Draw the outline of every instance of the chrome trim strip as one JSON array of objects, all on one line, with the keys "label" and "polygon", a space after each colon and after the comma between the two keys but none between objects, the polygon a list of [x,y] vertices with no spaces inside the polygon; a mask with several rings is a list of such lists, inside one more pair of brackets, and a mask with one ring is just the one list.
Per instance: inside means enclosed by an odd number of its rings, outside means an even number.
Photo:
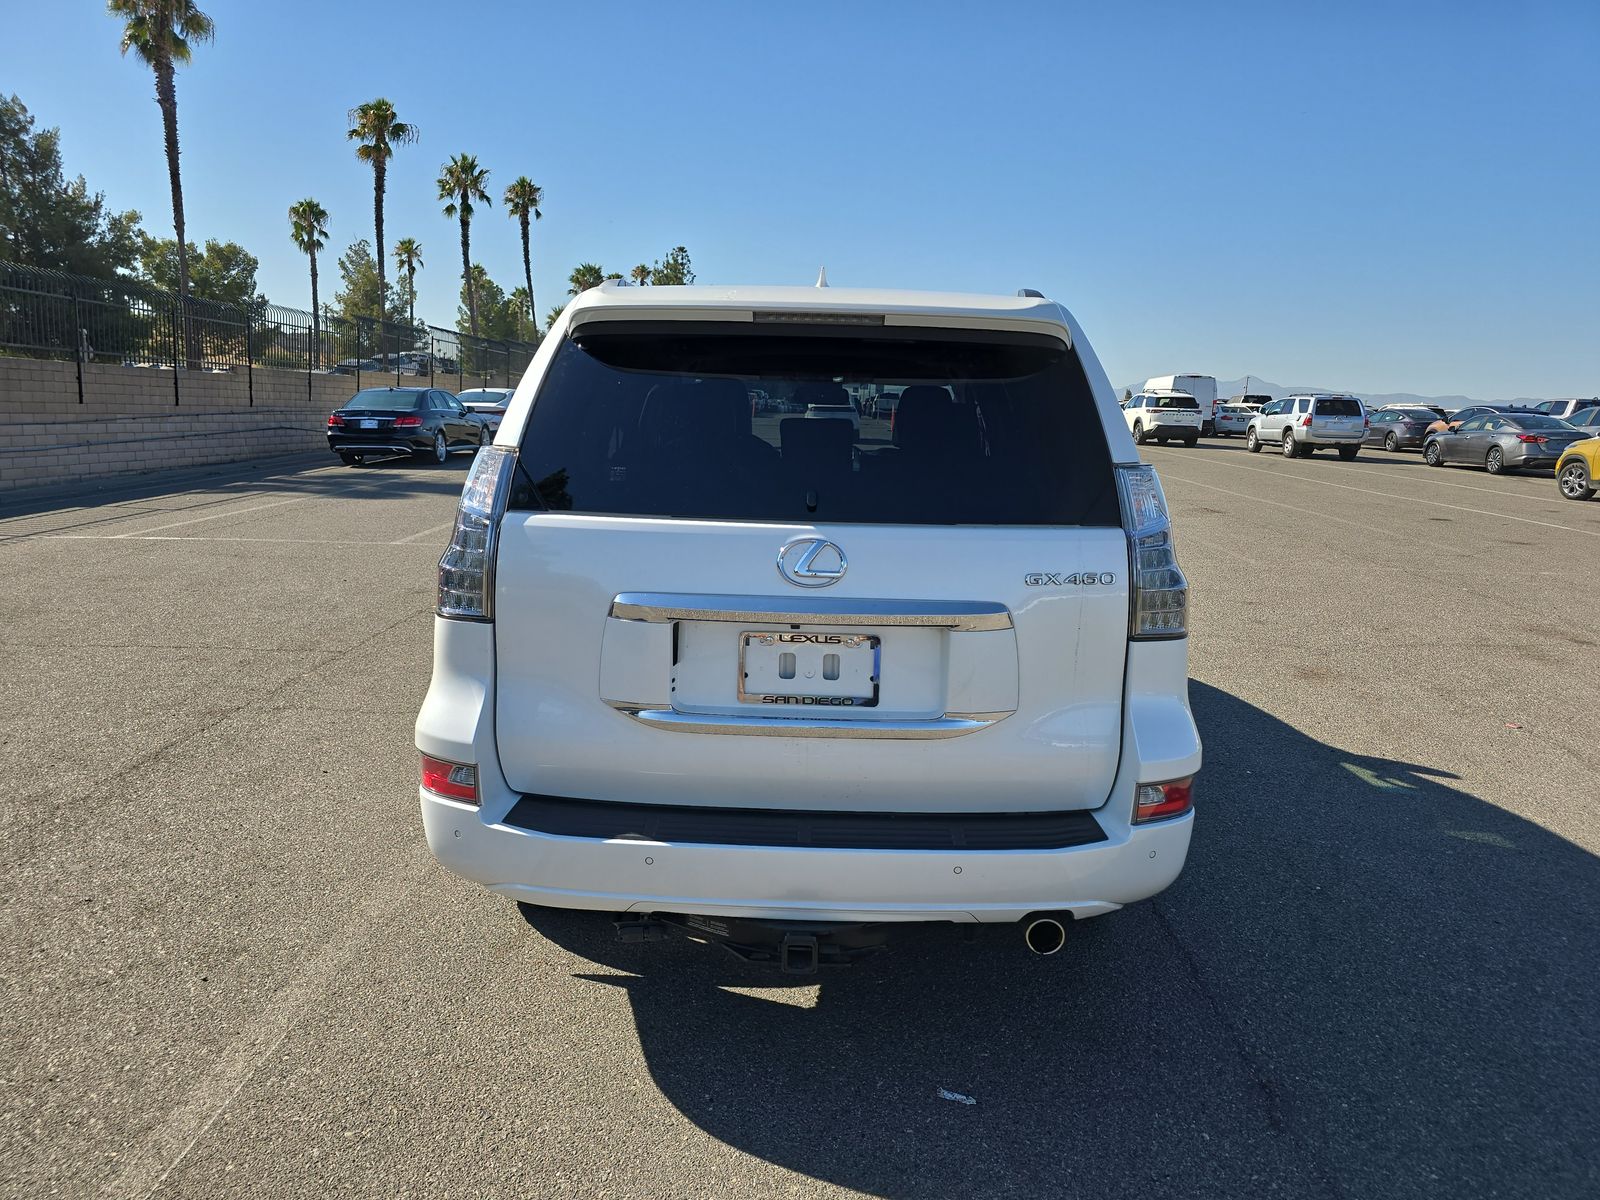
[{"label": "chrome trim strip", "polygon": [[649,708],[626,702],[608,701],[611,707],[648,726],[669,731],[699,734],[730,734],[759,736],[915,740],[946,739],[973,733],[991,726],[1011,714],[1007,712],[951,714],[933,720],[842,720],[777,718],[731,714],[710,715],[682,713],[669,708]]},{"label": "chrome trim strip", "polygon": [[739,623],[799,624],[816,623],[850,626],[912,626],[944,628],[963,632],[1008,629],[1014,627],[1009,609],[999,603],[967,601],[852,599],[838,597],[722,595],[656,593],[621,593],[614,598],[608,615],[620,619],[660,623],[687,620]]}]

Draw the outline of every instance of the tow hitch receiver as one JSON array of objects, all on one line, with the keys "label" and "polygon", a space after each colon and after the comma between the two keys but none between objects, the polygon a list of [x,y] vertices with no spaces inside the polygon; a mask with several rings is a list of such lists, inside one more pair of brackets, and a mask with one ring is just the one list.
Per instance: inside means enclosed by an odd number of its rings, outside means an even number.
[{"label": "tow hitch receiver", "polygon": [[615,922],[619,940],[634,942],[661,940],[672,929],[694,941],[720,945],[742,961],[777,966],[784,974],[807,975],[816,973],[820,966],[845,966],[884,948],[890,927],[882,924],[837,924],[774,920],[770,921],[731,919],[692,914],[648,913]]}]

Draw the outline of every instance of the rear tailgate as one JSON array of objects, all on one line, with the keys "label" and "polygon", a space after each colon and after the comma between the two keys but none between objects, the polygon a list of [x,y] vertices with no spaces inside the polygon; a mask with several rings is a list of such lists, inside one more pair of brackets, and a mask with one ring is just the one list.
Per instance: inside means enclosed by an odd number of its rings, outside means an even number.
[{"label": "rear tailgate", "polygon": [[[497,574],[497,738],[505,778],[521,791],[619,801],[913,811],[970,811],[1098,807],[1108,794],[1118,764],[1128,603],[1126,539],[1119,529],[947,528],[845,525],[809,527],[512,512],[502,524]],[[809,697],[855,690],[849,705],[773,704],[768,687],[742,700],[744,633],[837,633],[877,651],[877,695],[803,677],[820,666],[812,643],[800,642],[797,678],[773,685],[780,696]],[[771,566],[781,547],[798,537],[827,538],[848,554],[849,574],[821,598],[784,583]],[[819,614],[799,621],[741,619],[739,609],[751,616],[772,608]],[[938,603],[969,618],[928,616]]]}]

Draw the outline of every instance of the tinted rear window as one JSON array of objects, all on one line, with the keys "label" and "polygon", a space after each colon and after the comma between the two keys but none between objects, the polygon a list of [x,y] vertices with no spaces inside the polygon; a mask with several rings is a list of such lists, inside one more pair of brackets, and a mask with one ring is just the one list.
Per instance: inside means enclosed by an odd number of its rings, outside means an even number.
[{"label": "tinted rear window", "polygon": [[[784,333],[676,323],[585,330],[560,348],[536,397],[519,453],[528,506],[583,513],[805,522],[1117,526],[1120,518],[1110,454],[1086,378],[1075,354],[1051,338],[1036,335],[955,331],[794,327]],[[846,385],[892,387],[900,393],[893,412],[851,420],[806,417],[820,407],[851,407]],[[761,412],[750,396],[757,390],[782,403]]]},{"label": "tinted rear window", "polygon": [[1331,397],[1315,400],[1315,415],[1326,417],[1358,417],[1363,414],[1359,401],[1348,397]]},{"label": "tinted rear window", "polygon": [[377,411],[410,410],[417,406],[425,393],[386,389],[367,389],[357,393],[343,406],[347,410],[362,410]]},{"label": "tinted rear window", "polygon": [[1164,396],[1162,397],[1152,397],[1149,403],[1149,407],[1164,409],[1171,409],[1197,411],[1200,405],[1190,396]]},{"label": "tinted rear window", "polygon": [[1553,416],[1542,414],[1517,414],[1509,419],[1516,425],[1525,429],[1561,430],[1570,428],[1570,422]]}]

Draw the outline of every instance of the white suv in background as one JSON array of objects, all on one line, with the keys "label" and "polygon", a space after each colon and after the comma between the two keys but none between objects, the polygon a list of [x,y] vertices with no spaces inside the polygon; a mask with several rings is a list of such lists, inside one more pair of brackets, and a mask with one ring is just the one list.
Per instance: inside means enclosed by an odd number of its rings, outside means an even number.
[{"label": "white suv in background", "polygon": [[[610,912],[622,936],[645,941],[675,928],[798,973],[870,951],[901,922],[1019,922],[1036,952],[1057,950],[1071,923],[1153,895],[1174,881],[1187,855],[1201,745],[1187,702],[1187,595],[1162,491],[1152,467],[1141,465],[1104,372],[1071,316],[1036,293],[1002,297],[815,288],[603,287],[585,291],[567,307],[535,357],[491,446],[474,461],[440,571],[432,680],[416,725],[426,840],[445,867],[524,904]],[[829,420],[751,412],[750,392],[786,395],[849,384],[898,389],[894,419]]]},{"label": "white suv in background", "polygon": [[1197,399],[1188,393],[1170,390],[1142,392],[1133,396],[1122,406],[1124,419],[1135,443],[1141,445],[1153,437],[1159,444],[1166,444],[1170,438],[1181,439],[1186,446],[1195,446],[1206,418]]}]

